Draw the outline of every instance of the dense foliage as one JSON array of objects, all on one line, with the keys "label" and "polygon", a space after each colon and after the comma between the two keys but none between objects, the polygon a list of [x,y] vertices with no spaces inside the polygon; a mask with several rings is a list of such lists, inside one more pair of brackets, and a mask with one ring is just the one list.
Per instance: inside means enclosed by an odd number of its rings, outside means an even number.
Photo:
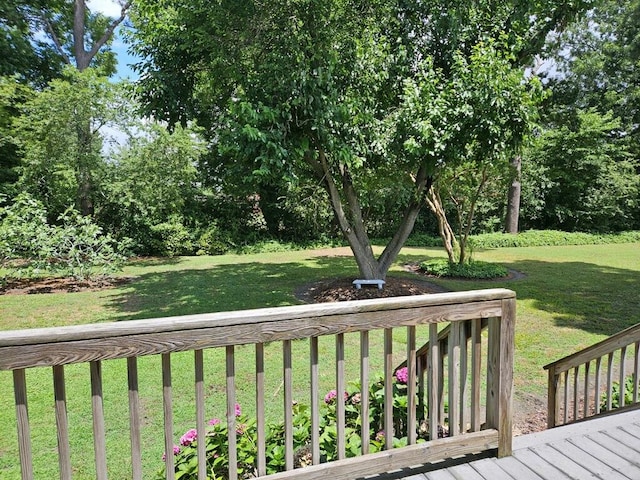
[{"label": "dense foliage", "polygon": [[[514,157],[522,161],[522,228],[604,233],[640,229],[640,100],[637,63],[640,5],[637,0],[509,2],[375,2],[365,5],[347,0],[270,0],[263,4],[170,0],[120,1],[122,16],[112,19],[90,10],[84,2],[9,0],[0,11],[0,105],[0,205],[10,207],[23,191],[43,207],[47,225],[62,228],[71,208],[138,255],[207,254],[346,242],[352,247],[363,276],[383,276],[413,229],[416,237],[442,235],[451,260],[465,261],[479,234],[501,231]],[[116,26],[127,23],[137,28],[128,38],[140,56],[141,81],[131,86],[106,79],[116,68],[110,46]],[[372,239],[384,239],[384,254],[373,256]],[[527,233],[507,243],[529,243]]]}]

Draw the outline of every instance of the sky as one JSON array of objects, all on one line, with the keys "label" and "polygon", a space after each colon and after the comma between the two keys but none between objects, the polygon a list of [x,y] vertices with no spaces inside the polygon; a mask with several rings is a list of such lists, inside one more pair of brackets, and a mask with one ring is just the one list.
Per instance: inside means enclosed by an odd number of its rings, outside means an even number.
[{"label": "sky", "polygon": [[[116,37],[112,45],[112,48],[116,55],[118,62],[118,69],[114,78],[115,80],[124,79],[136,80],[139,76],[129,66],[137,61],[136,57],[131,56],[127,51],[127,46],[123,41],[119,33],[119,27],[116,31]],[[91,11],[100,12],[108,16],[116,18],[120,16],[121,7],[115,1],[109,0],[88,0],[87,5]]]}]

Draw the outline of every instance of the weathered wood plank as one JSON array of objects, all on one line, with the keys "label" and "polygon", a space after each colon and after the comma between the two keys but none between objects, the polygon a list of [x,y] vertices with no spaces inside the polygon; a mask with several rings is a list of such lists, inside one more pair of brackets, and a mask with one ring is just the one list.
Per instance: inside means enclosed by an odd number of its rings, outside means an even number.
[{"label": "weathered wood plank", "polygon": [[229,480],[237,480],[238,476],[237,465],[237,458],[238,453],[237,448],[236,415],[235,416],[236,398],[235,375],[235,350],[234,346],[227,346],[225,351],[226,363],[225,369],[226,375],[226,418],[228,434],[228,459],[229,463],[228,472]]},{"label": "weathered wood plank", "polygon": [[598,478],[610,480],[627,480],[629,479],[613,468],[605,463],[601,460],[603,452],[597,449],[586,450],[576,445],[585,445],[579,439],[572,444],[573,439],[569,439],[564,441],[552,444],[553,448],[560,453],[579,462],[579,464]]},{"label": "weathered wood plank", "polygon": [[472,467],[483,477],[487,479],[496,480],[514,480],[514,478],[506,472],[491,459],[484,459],[473,462]]},{"label": "weathered wood plank", "polygon": [[[258,323],[279,323],[285,320],[304,323],[308,319],[325,319],[317,323],[323,323],[333,316],[337,317],[398,310],[417,310],[446,307],[444,310],[452,310],[451,305],[477,305],[471,309],[482,313],[483,308],[494,309],[503,298],[515,298],[515,292],[504,289],[488,289],[464,292],[455,292],[392,298],[290,306],[171,317],[99,324],[6,331],[0,335],[0,347],[53,343],[113,337],[174,332],[198,329],[231,326],[252,325]],[[463,310],[462,317],[445,318],[441,321],[470,319]],[[496,315],[480,315],[474,318],[488,318]]]},{"label": "weathered wood plank", "polygon": [[455,466],[448,469],[453,475],[456,480],[462,480],[460,479],[469,480],[484,480],[482,476],[468,464],[463,464],[461,465]]},{"label": "weathered wood plank", "polygon": [[29,480],[33,479],[33,468],[29,420],[27,396],[27,389],[25,372],[23,369],[13,370],[14,393],[16,412],[16,417],[18,433],[18,442],[21,470],[21,476],[22,480]]},{"label": "weathered wood plank", "polygon": [[53,366],[53,373],[54,392],[55,408],[55,413],[57,429],[58,457],[61,480],[70,480],[72,474],[70,454],[69,434],[66,399],[66,394],[64,366]]},{"label": "weathered wood plank", "polygon": [[393,445],[394,430],[393,423],[393,383],[392,379],[393,375],[393,346],[392,329],[384,329],[384,413],[383,417],[385,437],[385,448],[388,450],[392,449]]},{"label": "weathered wood plank", "polygon": [[460,343],[460,334],[461,326],[460,322],[451,323],[450,337],[448,343],[448,407],[449,429],[449,436],[454,436],[459,435],[461,430],[460,419],[460,352],[461,348]]},{"label": "weathered wood plank", "polygon": [[439,381],[440,376],[439,372],[440,360],[437,325],[432,323],[429,327],[429,343],[428,366],[428,403],[429,435],[432,440],[438,438],[438,427],[440,406],[439,403],[439,392],[440,388]]},{"label": "weathered wood plank", "polygon": [[292,410],[293,400],[293,382],[292,359],[292,345],[290,340],[283,341],[283,366],[284,396],[283,413],[285,428],[285,468],[291,471],[294,467],[294,461],[293,414]]},{"label": "weathered wood plank", "polygon": [[407,416],[407,437],[409,446],[415,444],[417,440],[417,434],[416,430],[417,426],[416,417],[416,333],[416,326],[407,327]]},{"label": "weathered wood plank", "polygon": [[[428,480],[456,480],[455,476],[447,470],[437,470],[424,474],[423,478],[425,478]],[[419,477],[415,476],[414,478]]]},{"label": "weathered wood plank", "polygon": [[345,414],[345,407],[344,392],[346,392],[345,373],[345,367],[344,334],[338,334],[336,337],[336,390],[337,394],[336,399],[337,431],[337,451],[338,459],[343,459],[346,457],[345,448],[345,425],[346,421]]},{"label": "weathered wood plank", "polygon": [[529,466],[533,470],[542,478],[545,480],[574,480],[576,477],[570,477],[551,463],[530,449],[514,450],[514,457],[518,459],[520,462]]},{"label": "weathered wood plank", "polygon": [[90,374],[91,382],[92,404],[93,429],[96,475],[97,480],[107,480],[106,443],[104,413],[103,402],[102,379],[102,366],[100,361],[95,361],[90,363]]},{"label": "weathered wood plank", "polygon": [[[196,425],[197,437],[199,440],[206,438],[205,416],[204,372],[203,350],[194,350],[194,372],[196,415]],[[198,473],[198,480],[206,480],[206,442],[198,440],[197,445]]]},{"label": "weathered wood plank", "polygon": [[481,388],[482,349],[481,328],[481,319],[471,320],[472,324],[471,329],[471,431],[475,432],[480,430],[481,421],[480,414]]},{"label": "weathered wood plank", "polygon": [[[360,386],[369,385],[369,334],[366,330],[360,333]],[[361,418],[368,420],[362,422],[361,429],[361,438],[366,439],[370,438],[370,428],[369,397],[369,388],[361,388],[361,401],[360,405],[361,413]],[[365,440],[362,444],[362,454],[365,455],[369,453],[369,442]]]},{"label": "weathered wood plank", "polygon": [[[131,331],[118,338],[110,331],[101,338],[99,330],[91,337],[91,331],[82,332],[87,339],[51,344],[51,339],[45,339],[40,336],[32,337],[26,334],[20,337],[25,342],[23,346],[9,346],[0,348],[0,370],[9,370],[26,367],[47,366],[175,352],[233,345],[262,343],[352,332],[451,321],[459,321],[498,315],[502,314],[500,301],[488,301],[457,306],[453,308],[446,306],[401,309],[392,311],[372,311],[365,315],[358,313],[316,317],[294,318],[279,321],[255,322],[240,322],[230,325],[166,331],[162,326],[164,320],[171,324],[171,319],[160,319],[156,323],[158,333],[144,333]],[[4,332],[0,332],[0,344],[13,343],[17,340],[9,332],[7,339]],[[73,327],[61,327],[60,337],[70,337],[64,329]],[[42,343],[34,342],[37,337]]]},{"label": "weathered wood plank", "polygon": [[521,480],[542,480],[543,478],[527,465],[515,457],[511,456],[502,458],[497,461],[494,459],[490,459],[495,463],[505,472],[514,479]]},{"label": "weathered wood plank", "polygon": [[[319,435],[320,415],[319,392],[319,350],[318,337],[312,337],[310,340],[310,369],[311,391],[311,427],[312,425],[311,438],[312,462],[315,465],[320,463],[320,452]],[[264,474],[259,472],[259,476]]]},{"label": "weathered wood plank", "polygon": [[547,462],[551,464],[561,471],[570,478],[588,479],[592,477],[591,473],[574,460],[567,457],[560,452],[548,445],[541,445],[530,449]]},{"label": "weathered wood plank", "polygon": [[[307,467],[304,472],[304,480],[350,480],[404,468],[408,465],[415,465],[421,463],[427,463],[447,458],[453,458],[490,449],[497,448],[498,431],[493,430],[486,430],[454,438],[447,438],[409,446],[399,449],[388,450],[371,454],[365,456],[346,459],[314,466]],[[283,472],[262,478],[272,480],[292,479],[299,475],[298,471]]]},{"label": "weathered wood plank", "polygon": [[164,439],[165,447],[165,476],[166,480],[173,480],[175,477],[175,470],[173,450],[173,406],[171,364],[170,354],[165,354],[161,355],[162,374],[163,400]]},{"label": "weathered wood plank", "polygon": [[[634,465],[627,460],[599,444],[586,436],[579,436],[576,438],[569,439],[569,442],[575,445],[587,454],[587,456],[594,457],[606,464],[610,468],[621,473],[628,478],[640,478],[640,468]],[[607,478],[606,476],[601,478]]]},{"label": "weathered wood plank", "polygon": [[[259,343],[255,345],[255,355],[256,369],[255,373],[256,387],[256,402],[257,458],[257,463],[258,475],[266,475],[266,433],[265,410],[265,372],[264,349],[264,344]],[[312,392],[313,390],[313,376],[312,374]]]},{"label": "weathered wood plank", "polygon": [[127,377],[128,389],[129,411],[129,422],[131,447],[132,477],[133,480],[142,480],[141,430],[140,432],[141,423],[139,393],[138,378],[137,358],[131,357],[127,359]]}]

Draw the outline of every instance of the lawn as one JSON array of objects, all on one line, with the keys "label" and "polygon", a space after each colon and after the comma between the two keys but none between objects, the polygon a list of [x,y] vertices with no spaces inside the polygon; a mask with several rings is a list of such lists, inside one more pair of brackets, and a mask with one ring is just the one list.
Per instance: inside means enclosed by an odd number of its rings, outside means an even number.
[{"label": "lawn", "polygon": [[[352,258],[320,252],[298,251],[253,255],[141,260],[128,265],[122,274],[136,278],[122,287],[95,292],[22,296],[0,295],[0,330],[114,321],[297,304],[294,292],[300,287],[320,279],[358,275]],[[547,380],[541,366],[591,344],[640,321],[640,244],[619,244],[560,247],[507,248],[475,252],[476,259],[500,263],[523,274],[523,278],[494,281],[433,280],[450,290],[503,287],[516,291],[518,299],[515,360],[516,396],[529,395],[544,399]],[[57,477],[55,430],[46,425],[54,411],[50,371],[28,371],[30,417],[38,467],[43,469],[46,478]],[[91,434],[85,406],[90,395],[87,365],[66,368],[70,423],[74,425],[72,451],[77,478],[93,478]],[[0,446],[0,479],[19,479],[11,374],[0,371],[0,434],[4,440]],[[153,443],[161,422],[160,371],[158,359],[147,358],[140,361],[141,384],[140,388],[145,416],[145,442]],[[193,395],[192,356],[177,354],[173,356],[175,404],[185,404],[176,413],[176,434],[193,425],[193,411],[190,400]],[[105,404],[108,425],[127,418],[125,362],[114,361],[104,364]],[[269,404],[269,415],[277,418],[280,392],[280,351],[270,345],[267,349],[268,386],[275,400]],[[413,275],[402,270],[401,264],[444,255],[439,249],[405,248],[390,275]],[[115,453],[107,460],[114,471],[110,478],[127,478],[127,445],[116,445],[116,434],[107,433]],[[207,400],[208,415],[222,415],[224,398],[222,381],[208,381]],[[252,350],[240,346],[238,353],[238,376],[252,386]],[[207,379],[223,378],[223,361],[218,351],[207,351]],[[150,448],[144,459],[146,476],[160,468],[161,446]],[[294,368],[300,396],[306,391],[308,368],[305,364]],[[238,393],[242,404],[252,409],[252,387]],[[404,339],[402,332],[397,332],[395,350],[402,353]],[[307,345],[299,344],[294,358],[306,356]],[[334,345],[327,341],[320,347],[329,356]],[[329,389],[331,371],[323,372]],[[346,340],[352,346],[358,342],[355,336]]]}]

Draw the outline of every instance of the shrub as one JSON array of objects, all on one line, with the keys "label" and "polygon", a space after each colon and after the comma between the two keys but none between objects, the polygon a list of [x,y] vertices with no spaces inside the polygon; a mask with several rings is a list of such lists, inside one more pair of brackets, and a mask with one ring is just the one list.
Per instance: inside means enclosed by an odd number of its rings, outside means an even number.
[{"label": "shrub", "polygon": [[504,277],[508,275],[508,270],[503,266],[498,264],[476,261],[471,261],[463,264],[455,263],[451,263],[446,259],[436,259],[423,262],[420,264],[420,268],[427,273],[439,277],[455,277],[473,279],[488,279]]},{"label": "shrub", "polygon": [[184,225],[179,217],[172,217],[166,222],[154,225],[150,228],[153,239],[152,246],[154,253],[163,256],[167,256],[171,257],[181,255],[191,255],[194,251],[194,246],[192,237],[190,233]]},{"label": "shrub", "polygon": [[[236,405],[236,423],[238,462],[238,474],[241,479],[257,476],[257,439],[256,420],[241,413],[240,405]],[[211,419],[206,431],[207,478],[214,479],[228,478],[228,432],[226,424],[217,419]],[[362,439],[360,435],[362,420],[360,415],[362,395],[358,384],[352,384],[342,395],[345,406],[345,452],[347,457],[358,456],[361,451]],[[319,433],[321,462],[337,460],[337,411],[338,393],[333,389],[325,395],[320,412],[320,429]],[[311,419],[309,407],[297,403],[293,405],[294,463],[297,469],[311,464],[310,440],[311,436]],[[407,445],[407,367],[397,370],[393,383],[393,408],[395,435],[393,442],[394,447]],[[369,387],[370,409],[370,426],[369,451],[373,453],[383,449],[385,442],[383,427],[384,395],[384,381],[380,375]],[[196,480],[197,473],[197,432],[189,429],[180,439],[180,444],[174,447],[176,477],[185,480]],[[266,457],[267,475],[285,470],[285,427],[282,422],[267,424],[266,429]],[[428,429],[424,420],[416,431],[420,442],[428,439]],[[155,475],[157,480],[165,479],[165,472],[163,468]],[[417,416],[424,419],[423,412]]]},{"label": "shrub", "polygon": [[92,222],[91,218],[82,216],[72,209],[67,209],[58,219],[61,225],[48,225],[46,218],[46,213],[41,203],[25,195],[21,195],[9,206],[0,210],[0,257],[4,266],[8,267],[10,277],[18,277],[45,274],[69,276],[79,279],[87,279],[95,275],[102,275],[114,272],[121,268],[126,258],[123,252],[124,245],[118,246],[110,236],[103,234],[102,229]]},{"label": "shrub", "polygon": [[[632,374],[626,377],[624,384],[624,405],[629,405],[633,403],[634,380]],[[620,407],[620,396],[621,394],[619,382],[613,382],[612,386],[611,409],[615,409]],[[600,399],[600,407],[602,411],[607,410],[608,392],[603,392]]]},{"label": "shrub", "polygon": [[198,255],[221,255],[230,251],[233,246],[233,243],[229,234],[221,229],[219,227],[216,223],[212,223],[208,227],[199,237],[197,242],[199,248],[197,252]]}]

